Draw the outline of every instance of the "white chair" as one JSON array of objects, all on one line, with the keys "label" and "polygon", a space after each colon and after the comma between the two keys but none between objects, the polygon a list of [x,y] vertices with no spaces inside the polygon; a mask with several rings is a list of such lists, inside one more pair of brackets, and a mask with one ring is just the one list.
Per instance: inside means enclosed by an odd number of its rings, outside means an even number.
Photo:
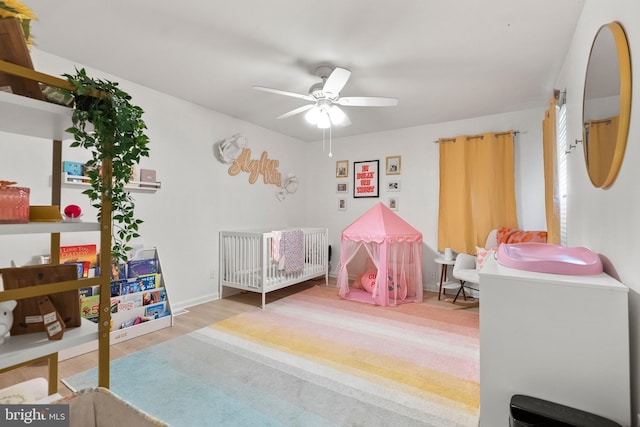
[{"label": "white chair", "polygon": [[[479,291],[479,273],[476,267],[476,255],[467,254],[463,253],[459,253],[456,258],[452,273],[454,278],[460,281],[460,286],[453,300],[454,304],[461,293],[466,302],[467,297],[465,291],[465,287],[474,290]],[[485,244],[485,248],[497,248],[497,229],[493,229],[487,237]]]}]

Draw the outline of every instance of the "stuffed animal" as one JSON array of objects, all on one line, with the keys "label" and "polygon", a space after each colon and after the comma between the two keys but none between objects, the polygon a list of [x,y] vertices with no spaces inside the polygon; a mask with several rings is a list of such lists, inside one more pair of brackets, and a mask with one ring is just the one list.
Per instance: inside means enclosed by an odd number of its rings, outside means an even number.
[{"label": "stuffed animal", "polygon": [[[372,269],[362,274],[360,282],[360,287],[369,293],[372,293],[375,286],[378,271],[376,269]],[[403,301],[407,295],[407,288],[406,283],[403,282],[398,284],[394,284],[393,277],[393,270],[388,268],[387,285],[387,290],[390,294],[394,291],[394,287],[398,289],[398,298]]]},{"label": "stuffed animal", "polygon": [[11,301],[0,302],[0,344],[4,343],[4,338],[9,332],[12,326],[13,322],[13,311],[17,304],[16,300],[9,300]]}]

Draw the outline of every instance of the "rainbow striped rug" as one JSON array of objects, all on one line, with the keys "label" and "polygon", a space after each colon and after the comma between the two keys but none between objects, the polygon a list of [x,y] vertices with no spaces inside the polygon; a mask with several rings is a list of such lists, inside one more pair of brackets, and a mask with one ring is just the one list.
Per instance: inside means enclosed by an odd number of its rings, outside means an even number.
[{"label": "rainbow striped rug", "polygon": [[[246,312],[186,335],[114,361],[111,367],[111,390],[139,408],[174,426],[353,426],[477,426],[479,415],[479,314],[462,310],[448,310],[425,304],[406,304],[396,307],[381,307],[339,299],[335,288],[316,287],[268,304],[265,310]],[[65,381],[75,388],[95,386],[86,380],[94,373],[80,373]]]}]

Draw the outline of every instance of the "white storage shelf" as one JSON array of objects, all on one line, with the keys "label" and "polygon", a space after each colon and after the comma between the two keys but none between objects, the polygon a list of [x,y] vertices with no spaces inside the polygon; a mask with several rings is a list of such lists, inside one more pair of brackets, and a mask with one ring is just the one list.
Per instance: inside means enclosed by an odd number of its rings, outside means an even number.
[{"label": "white storage shelf", "polygon": [[77,232],[92,231],[99,231],[100,227],[99,223],[91,222],[33,222],[21,224],[0,224],[0,235],[21,234],[34,234]]},{"label": "white storage shelf", "polygon": [[0,129],[4,132],[44,138],[51,140],[56,140],[61,141],[72,136],[65,131],[71,125],[72,110],[70,108],[46,102],[23,96],[16,95],[4,92],[0,92]]},{"label": "white storage shelf", "polygon": [[[134,181],[130,181],[125,187],[126,191],[141,192],[155,192],[161,188],[161,182],[152,182]],[[89,178],[85,176],[70,175],[64,172],[62,174],[62,182],[65,186],[70,187],[74,186],[81,187],[86,187],[88,188],[90,184],[88,182]],[[145,187],[141,187],[140,185],[145,185]]]},{"label": "white storage shelf", "polygon": [[11,336],[5,337],[4,343],[0,345],[0,369],[7,368],[21,363],[27,360],[34,360],[55,353],[59,352],[71,346],[77,346],[89,342],[96,341],[98,337],[97,324],[82,318],[81,326],[72,328],[66,329],[62,340],[49,340],[45,332]]},{"label": "white storage shelf", "polygon": [[[0,92],[0,131],[34,137],[41,138],[51,144],[53,140],[59,142],[71,136],[65,130],[71,126],[72,109],[70,108],[15,94]],[[6,337],[4,343],[0,345],[0,370],[9,370],[24,363],[57,353],[67,348],[99,340],[98,324],[83,320],[80,327],[67,329],[62,340],[49,340],[45,332]],[[0,224],[0,235],[11,235],[41,233],[45,234],[74,232],[95,231],[102,233],[108,233],[110,229],[102,229],[98,223],[84,222],[36,222],[24,224]],[[109,364],[108,349],[99,356],[100,378],[99,383],[108,386]],[[57,388],[57,378],[50,377],[49,392],[54,393]],[[60,195],[60,188],[52,188],[52,197]],[[57,368],[49,366],[49,376],[57,374]],[[54,158],[51,170],[55,170],[54,163],[62,160]],[[102,339],[100,349],[104,350],[104,341]]]}]

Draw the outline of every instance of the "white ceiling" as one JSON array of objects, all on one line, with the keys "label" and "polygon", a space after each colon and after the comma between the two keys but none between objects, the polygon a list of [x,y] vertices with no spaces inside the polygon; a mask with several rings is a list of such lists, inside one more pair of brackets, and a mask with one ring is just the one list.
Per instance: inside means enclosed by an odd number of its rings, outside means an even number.
[{"label": "white ceiling", "polygon": [[311,85],[320,81],[313,73],[319,63],[348,68],[353,74],[340,96],[373,96],[398,97],[397,107],[344,107],[353,125],[333,130],[333,138],[441,122],[536,107],[545,107],[553,89],[553,83],[565,56],[585,0],[244,0],[109,0],[35,0],[28,3],[39,19],[31,25],[37,48],[88,66],[304,141],[321,140],[321,131],[305,123],[303,114],[276,121],[278,115],[303,105],[306,101],[251,89],[254,84],[306,94]]}]

